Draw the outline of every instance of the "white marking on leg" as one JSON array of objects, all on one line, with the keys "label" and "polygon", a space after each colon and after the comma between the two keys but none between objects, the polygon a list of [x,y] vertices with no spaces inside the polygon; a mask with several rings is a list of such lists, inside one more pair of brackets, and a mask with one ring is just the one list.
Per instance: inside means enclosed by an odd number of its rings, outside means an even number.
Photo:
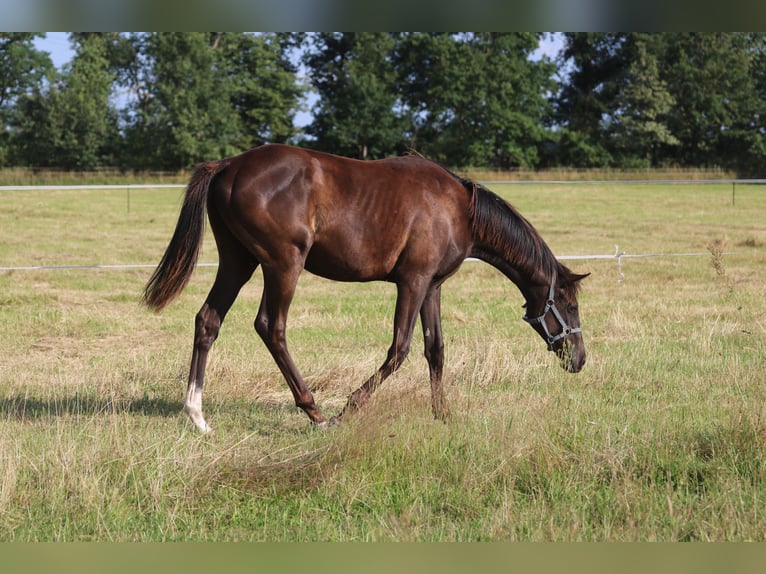
[{"label": "white marking on leg", "polygon": [[199,391],[193,386],[187,390],[186,399],[184,405],[184,410],[195,425],[202,433],[207,433],[213,431],[206,422],[202,410],[202,393],[200,389]]}]

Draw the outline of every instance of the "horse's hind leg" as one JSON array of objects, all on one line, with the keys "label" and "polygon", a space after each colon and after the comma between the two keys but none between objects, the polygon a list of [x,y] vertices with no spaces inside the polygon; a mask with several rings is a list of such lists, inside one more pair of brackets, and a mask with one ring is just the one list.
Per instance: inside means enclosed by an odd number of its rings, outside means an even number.
[{"label": "horse's hind leg", "polygon": [[202,307],[196,315],[194,343],[184,409],[197,428],[204,433],[211,430],[204,417],[202,410],[202,398],[206,365],[209,351],[217,337],[225,317],[243,285],[248,281],[259,263],[239,245],[231,245],[231,251],[219,252],[219,266],[215,281]]},{"label": "horse's hind leg", "polygon": [[420,313],[425,345],[425,354],[429,367],[432,398],[432,411],[435,418],[445,420],[449,414],[445,400],[442,382],[444,355],[444,344],[441,324],[440,309],[440,286],[434,286],[428,292],[421,308]]}]

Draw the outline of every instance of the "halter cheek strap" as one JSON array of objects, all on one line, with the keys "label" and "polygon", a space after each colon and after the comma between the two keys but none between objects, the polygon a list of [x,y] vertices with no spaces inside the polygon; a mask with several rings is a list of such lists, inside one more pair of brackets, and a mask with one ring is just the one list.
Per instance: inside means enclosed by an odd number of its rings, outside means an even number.
[{"label": "halter cheek strap", "polygon": [[[539,324],[542,328],[544,332],[549,351],[552,351],[555,343],[571,334],[583,332],[580,327],[570,328],[561,314],[555,305],[554,298],[554,293],[557,275],[554,273],[545,306],[543,312],[540,316],[531,318],[524,314],[523,320],[533,326]],[[562,328],[562,330],[558,335],[552,336],[545,321],[545,317],[550,310]]]}]

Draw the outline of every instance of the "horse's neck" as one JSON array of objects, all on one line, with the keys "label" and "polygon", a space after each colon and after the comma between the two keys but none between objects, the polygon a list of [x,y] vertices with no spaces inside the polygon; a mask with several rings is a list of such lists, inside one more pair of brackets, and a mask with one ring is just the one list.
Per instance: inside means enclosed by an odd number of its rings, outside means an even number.
[{"label": "horse's neck", "polygon": [[549,284],[553,270],[547,269],[552,256],[543,239],[536,235],[528,236],[522,232],[516,235],[507,232],[507,226],[496,226],[491,233],[474,231],[473,246],[469,255],[486,262],[496,268],[513,282],[527,299],[531,288],[544,284]]},{"label": "horse's neck", "polygon": [[492,265],[514,282],[526,298],[529,288],[549,283],[552,275],[556,270],[555,258],[546,243],[529,222],[512,206],[495,194],[480,186],[475,186],[473,190],[471,221],[473,244],[471,255]]},{"label": "horse's neck", "polygon": [[479,259],[493,266],[514,283],[525,298],[529,299],[529,289],[536,284],[540,281],[528,270],[520,266],[514,265],[502,256],[493,250],[480,246],[474,246],[469,255],[471,257]]}]

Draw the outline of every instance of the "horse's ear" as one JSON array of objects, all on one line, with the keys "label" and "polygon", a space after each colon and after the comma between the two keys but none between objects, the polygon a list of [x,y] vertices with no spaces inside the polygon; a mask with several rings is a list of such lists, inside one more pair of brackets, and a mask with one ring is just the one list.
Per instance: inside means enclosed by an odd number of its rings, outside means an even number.
[{"label": "horse's ear", "polygon": [[580,286],[579,285],[582,280],[590,276],[590,273],[580,274],[575,273],[571,273],[565,280],[565,284],[570,286],[574,288],[575,292],[579,290]]}]

